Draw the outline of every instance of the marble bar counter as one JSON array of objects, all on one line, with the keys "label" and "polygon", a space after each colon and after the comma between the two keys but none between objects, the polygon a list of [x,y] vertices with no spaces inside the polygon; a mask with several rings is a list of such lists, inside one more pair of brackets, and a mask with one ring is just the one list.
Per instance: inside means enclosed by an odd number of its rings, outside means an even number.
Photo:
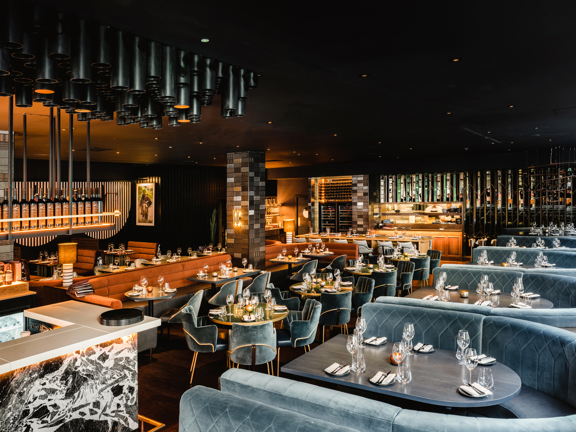
[{"label": "marble bar counter", "polygon": [[139,428],[138,417],[138,366],[137,333],[160,325],[160,319],[148,317],[136,324],[123,326],[104,326],[99,324],[98,318],[100,314],[111,309],[74,300],[25,310],[23,316],[58,328],[0,344],[0,431],[45,431],[68,430],[94,432],[131,432]]}]

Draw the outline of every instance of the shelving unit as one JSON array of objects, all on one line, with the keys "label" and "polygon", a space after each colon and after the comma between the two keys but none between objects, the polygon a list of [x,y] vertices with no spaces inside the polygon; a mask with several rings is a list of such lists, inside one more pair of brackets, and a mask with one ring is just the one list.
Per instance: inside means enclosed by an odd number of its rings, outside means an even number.
[{"label": "shelving unit", "polygon": [[265,229],[268,231],[273,230],[279,230],[280,226],[281,218],[284,216],[281,212],[282,204],[277,203],[277,197],[266,197],[265,204],[265,215],[266,225]]}]

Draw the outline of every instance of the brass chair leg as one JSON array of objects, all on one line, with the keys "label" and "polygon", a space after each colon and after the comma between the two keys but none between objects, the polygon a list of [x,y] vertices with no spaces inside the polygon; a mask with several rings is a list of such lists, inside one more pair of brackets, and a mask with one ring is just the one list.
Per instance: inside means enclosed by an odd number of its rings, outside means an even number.
[{"label": "brass chair leg", "polygon": [[325,341],[325,330],[326,330],[325,326],[322,326],[322,341],[323,345]]},{"label": "brass chair leg", "polygon": [[278,346],[277,351],[277,376],[279,376],[280,362],[280,349]]},{"label": "brass chair leg", "polygon": [[197,360],[199,352],[194,352],[193,358],[192,361],[191,368],[190,372],[191,372],[190,385],[191,387],[192,383],[194,374]]},{"label": "brass chair leg", "polygon": [[270,366],[269,362],[265,364],[267,365],[267,374],[271,375],[270,374]]},{"label": "brass chair leg", "polygon": [[272,360],[270,363],[271,374],[273,377],[274,373],[274,363]]}]

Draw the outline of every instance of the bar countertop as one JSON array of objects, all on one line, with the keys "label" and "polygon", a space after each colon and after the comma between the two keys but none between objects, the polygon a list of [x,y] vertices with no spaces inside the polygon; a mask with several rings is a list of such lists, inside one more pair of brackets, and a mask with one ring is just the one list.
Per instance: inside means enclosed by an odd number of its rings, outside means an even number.
[{"label": "bar countertop", "polygon": [[160,319],[145,316],[143,321],[136,324],[124,326],[104,326],[99,324],[98,317],[109,308],[71,300],[51,305],[25,310],[23,316],[58,326],[59,328],[26,337],[13,340],[0,344],[0,373],[5,373],[46,360],[109,341],[114,339],[160,326]]}]

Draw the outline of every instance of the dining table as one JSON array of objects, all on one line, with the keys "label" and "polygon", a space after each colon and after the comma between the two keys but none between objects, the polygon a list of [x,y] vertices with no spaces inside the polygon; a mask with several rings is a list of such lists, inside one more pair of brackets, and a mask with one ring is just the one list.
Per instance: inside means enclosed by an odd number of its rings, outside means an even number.
[{"label": "dining table", "polygon": [[[261,273],[261,270],[255,269],[248,269],[244,270],[239,268],[236,272],[232,271],[226,276],[220,274],[220,272],[210,272],[202,277],[198,275],[187,278],[189,281],[196,282],[206,282],[210,283],[211,287],[211,294],[215,295],[217,291],[217,286],[240,278],[247,277],[253,277]],[[217,273],[216,277],[213,273]]]},{"label": "dining table", "polygon": [[107,250],[103,252],[105,256],[105,264],[113,264],[116,257],[119,257],[120,263],[120,264],[125,265],[126,263],[126,258],[130,255],[134,253],[133,250],[129,250],[115,249],[113,250]]},{"label": "dining table", "polygon": [[[326,288],[332,289],[334,284],[328,284],[323,287],[318,284],[314,284],[314,286],[308,291],[304,291],[299,287],[303,287],[303,282],[294,284],[289,287],[290,292],[301,297],[302,299],[309,298],[315,298],[320,297]],[[331,293],[338,294],[343,294],[354,290],[354,284],[349,285],[345,285],[340,287],[340,291],[333,292]]]},{"label": "dining table", "polygon": [[299,265],[311,260],[311,258],[304,257],[300,257],[288,256],[289,257],[277,258],[269,259],[268,261],[275,263],[283,263],[288,265],[288,273],[290,274],[292,270],[293,265]]},{"label": "dining table", "polygon": [[48,260],[42,261],[36,260],[32,260],[27,264],[31,265],[36,266],[36,275],[43,277],[51,277],[54,272],[54,268],[58,266],[58,260]]},{"label": "dining table", "polygon": [[313,259],[317,259],[334,255],[334,252],[329,252],[331,251],[325,252],[313,252],[315,251],[309,252],[303,251],[302,254],[304,256]]},{"label": "dining table", "polygon": [[[267,303],[258,303],[257,307],[261,307],[264,309],[265,315],[263,319],[259,321],[258,320],[250,321],[243,321],[242,317],[235,314],[227,315],[224,316],[212,314],[208,315],[209,320],[220,326],[227,328],[231,328],[233,324],[250,325],[257,325],[266,322],[275,322],[280,321],[287,317],[289,313],[288,309],[281,311],[273,311],[267,308]],[[229,307],[225,306],[227,313],[232,309],[229,308],[234,308],[238,305],[233,305]],[[254,314],[253,310],[251,313]]]},{"label": "dining table", "polygon": [[164,291],[158,286],[153,286],[151,292],[149,292],[145,289],[142,290],[139,295],[130,295],[135,291],[129,291],[125,293],[126,297],[137,302],[141,302],[148,301],[148,316],[154,316],[154,301],[161,300],[165,300],[174,297],[177,291],[176,289],[170,292]]},{"label": "dining table", "polygon": [[[448,290],[450,293],[450,302],[474,305],[477,301],[481,300],[481,295],[475,291],[467,290],[468,293],[468,297],[461,297],[459,288],[455,290]],[[437,296],[438,292],[433,288],[420,288],[407,296],[408,298],[421,299],[430,295]],[[531,309],[552,309],[555,305],[550,301],[541,297],[539,297],[531,300]],[[506,293],[499,293],[499,308],[505,308],[512,307],[514,300],[510,294]]]},{"label": "dining table", "polygon": [[355,267],[345,267],[344,270],[348,273],[358,276],[370,276],[373,272],[382,273],[395,272],[397,271],[395,266],[391,264],[387,265],[381,266],[377,264],[368,264],[358,269]]},{"label": "dining table", "polygon": [[[455,359],[455,352],[437,349],[430,353],[415,353],[406,360],[409,363],[412,375],[412,381],[406,385],[396,382],[388,386],[373,385],[369,380],[379,372],[396,372],[399,367],[391,363],[390,357],[392,353],[393,341],[389,341],[381,346],[367,346],[363,349],[366,365],[365,373],[351,372],[343,376],[334,376],[326,373],[325,369],[335,362],[341,364],[350,364],[351,357],[346,348],[347,335],[337,335],[326,342],[293,360],[280,368],[283,373],[366,391],[448,408],[471,408],[498,405],[518,395],[521,389],[521,379],[515,371],[499,362],[487,367],[491,368],[495,384],[490,396],[474,398],[462,395],[457,389],[469,379],[469,371]],[[479,366],[472,373],[475,378],[483,366]]]}]

